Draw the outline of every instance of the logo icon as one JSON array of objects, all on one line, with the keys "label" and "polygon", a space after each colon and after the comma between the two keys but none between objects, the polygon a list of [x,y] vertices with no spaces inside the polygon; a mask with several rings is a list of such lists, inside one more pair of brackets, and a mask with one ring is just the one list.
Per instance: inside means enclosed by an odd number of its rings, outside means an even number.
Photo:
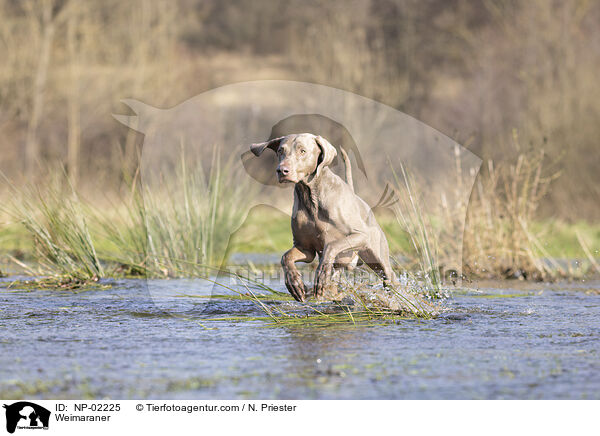
[{"label": "logo icon", "polygon": [[51,412],[43,407],[31,402],[22,401],[7,405],[2,405],[6,410],[6,428],[9,433],[14,433],[17,428],[22,429],[48,429]]}]

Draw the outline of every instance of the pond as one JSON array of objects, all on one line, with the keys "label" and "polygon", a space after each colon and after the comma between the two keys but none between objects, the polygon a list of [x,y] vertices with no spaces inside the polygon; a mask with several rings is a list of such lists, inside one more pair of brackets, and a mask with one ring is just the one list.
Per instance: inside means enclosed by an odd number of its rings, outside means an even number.
[{"label": "pond", "polygon": [[[91,289],[84,292],[0,289],[0,398],[116,398],[222,399],[241,398],[281,399],[559,399],[600,398],[600,283],[554,284],[523,284],[519,282],[481,283],[459,291],[443,303],[445,310],[435,319],[405,319],[357,324],[273,326],[257,318],[265,314],[253,300],[214,299],[208,304],[200,299],[166,293],[159,306],[143,280],[116,280],[106,289]],[[291,301],[265,301],[272,307],[280,306],[289,311],[301,306]],[[155,282],[156,287],[178,287],[178,281]],[[177,318],[164,311],[164,307],[183,308]],[[217,321],[205,320],[219,317],[230,319]]]}]

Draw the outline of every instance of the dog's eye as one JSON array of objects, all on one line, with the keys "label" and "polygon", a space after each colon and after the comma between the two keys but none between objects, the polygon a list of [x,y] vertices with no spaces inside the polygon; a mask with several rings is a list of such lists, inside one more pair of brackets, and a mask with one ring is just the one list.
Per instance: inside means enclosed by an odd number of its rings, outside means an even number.
[{"label": "dog's eye", "polygon": [[300,149],[300,154],[304,155],[306,152],[306,150],[304,149]]}]

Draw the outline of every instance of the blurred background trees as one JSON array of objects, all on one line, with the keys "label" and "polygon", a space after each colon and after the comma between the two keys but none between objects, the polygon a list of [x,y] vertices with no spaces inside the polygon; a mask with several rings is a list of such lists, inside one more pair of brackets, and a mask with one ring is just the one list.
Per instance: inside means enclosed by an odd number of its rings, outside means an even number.
[{"label": "blurred background trees", "polygon": [[130,96],[155,106],[170,107],[205,90],[232,82],[261,79],[284,79],[310,81],[348,90],[383,102],[413,116],[461,142],[484,159],[507,161],[516,158],[517,146],[544,150],[548,160],[562,173],[543,200],[541,213],[569,220],[600,218],[600,157],[598,140],[600,133],[600,2],[592,0],[481,0],[358,0],[342,1],[308,0],[230,0],[147,0],[87,2],[72,0],[0,0],[0,169],[12,179],[34,180],[62,163],[81,188],[118,190],[125,174],[135,171],[141,138],[112,119],[111,114],[125,111],[119,100]]}]

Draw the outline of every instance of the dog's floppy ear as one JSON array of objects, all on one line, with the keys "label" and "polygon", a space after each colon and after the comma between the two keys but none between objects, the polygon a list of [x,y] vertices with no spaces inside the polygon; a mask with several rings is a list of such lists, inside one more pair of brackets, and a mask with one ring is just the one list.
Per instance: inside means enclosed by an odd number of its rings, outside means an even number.
[{"label": "dog's floppy ear", "polygon": [[321,155],[319,158],[318,164],[316,170],[317,176],[322,168],[331,164],[336,156],[337,154],[335,147],[324,138],[320,136],[315,136],[315,141],[321,150]]},{"label": "dog's floppy ear", "polygon": [[269,148],[276,152],[281,142],[285,138],[284,136],[278,138],[272,139],[266,142],[252,144],[250,148],[251,152],[256,156],[260,156],[265,149],[265,148]]}]

